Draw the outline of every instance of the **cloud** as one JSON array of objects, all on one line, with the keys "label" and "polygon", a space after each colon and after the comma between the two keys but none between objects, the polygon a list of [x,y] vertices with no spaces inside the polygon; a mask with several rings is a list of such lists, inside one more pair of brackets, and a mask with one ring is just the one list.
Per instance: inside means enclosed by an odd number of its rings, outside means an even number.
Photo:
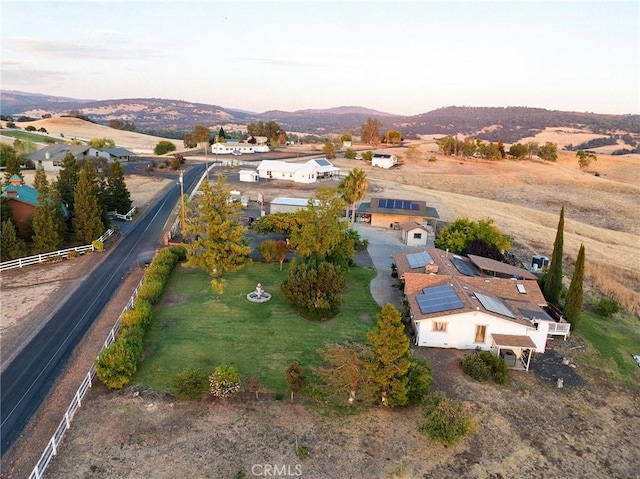
[{"label": "cloud", "polygon": [[40,85],[44,83],[51,83],[63,81],[69,78],[69,74],[67,72],[51,70],[37,69],[26,67],[22,62],[10,59],[2,60],[1,68],[2,70],[2,81],[4,85]]},{"label": "cloud", "polygon": [[73,42],[50,39],[46,40],[30,37],[14,37],[8,39],[7,42],[10,48],[20,54],[29,54],[42,57],[58,59],[87,59],[110,60],[136,59],[138,60],[147,59],[155,55],[152,52],[128,46],[118,46],[111,43],[96,40],[85,42]]}]

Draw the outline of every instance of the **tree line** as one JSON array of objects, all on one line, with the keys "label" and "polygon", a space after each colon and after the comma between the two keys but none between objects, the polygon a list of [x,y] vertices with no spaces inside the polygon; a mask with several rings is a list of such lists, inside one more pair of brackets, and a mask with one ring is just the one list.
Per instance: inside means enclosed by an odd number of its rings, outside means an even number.
[{"label": "tree line", "polygon": [[[33,186],[37,191],[37,204],[32,215],[27,218],[19,233],[6,195],[2,195],[2,224],[0,233],[2,245],[1,256],[3,261],[22,257],[29,253],[36,254],[55,251],[66,246],[90,244],[102,234],[111,224],[109,212],[115,211],[123,215],[131,209],[132,203],[124,178],[124,167],[118,162],[109,163],[86,161],[78,162],[70,152],[61,160],[61,168],[57,179],[49,181],[42,165],[37,165]],[[24,177],[21,171],[20,162],[15,152],[3,146],[3,157],[6,163],[3,186],[7,186],[14,175],[18,176],[24,185]]]}]

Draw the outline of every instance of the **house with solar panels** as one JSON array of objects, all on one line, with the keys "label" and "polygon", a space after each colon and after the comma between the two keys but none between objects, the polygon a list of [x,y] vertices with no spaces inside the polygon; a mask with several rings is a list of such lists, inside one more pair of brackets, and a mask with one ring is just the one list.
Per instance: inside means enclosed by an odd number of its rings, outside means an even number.
[{"label": "house with solar panels", "polygon": [[372,197],[370,201],[361,203],[357,211],[357,216],[363,220],[371,223],[372,226],[396,229],[402,229],[402,224],[418,223],[422,225],[431,232],[435,232],[436,223],[439,218],[437,210],[432,207],[428,207],[425,201]]},{"label": "house with solar panels", "polygon": [[545,351],[548,336],[568,336],[570,324],[560,318],[558,322],[547,311],[547,303],[536,281],[520,271],[512,270],[512,276],[495,276],[477,265],[499,269],[476,259],[475,261],[434,248],[399,253],[393,256],[398,276],[403,281],[405,298],[407,302],[416,345],[427,347],[488,350],[504,358],[511,367],[528,369],[532,353]]}]

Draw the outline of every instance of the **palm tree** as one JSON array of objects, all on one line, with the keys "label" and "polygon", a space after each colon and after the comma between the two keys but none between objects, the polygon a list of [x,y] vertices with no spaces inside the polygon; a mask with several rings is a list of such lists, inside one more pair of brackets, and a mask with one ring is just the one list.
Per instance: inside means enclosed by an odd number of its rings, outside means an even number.
[{"label": "palm tree", "polygon": [[366,174],[362,168],[354,168],[341,182],[338,186],[344,200],[348,203],[347,210],[347,220],[349,220],[349,206],[351,206],[352,213],[350,219],[352,226],[355,222],[356,210],[357,206],[357,202],[361,201],[365,196],[368,189],[368,184]]}]

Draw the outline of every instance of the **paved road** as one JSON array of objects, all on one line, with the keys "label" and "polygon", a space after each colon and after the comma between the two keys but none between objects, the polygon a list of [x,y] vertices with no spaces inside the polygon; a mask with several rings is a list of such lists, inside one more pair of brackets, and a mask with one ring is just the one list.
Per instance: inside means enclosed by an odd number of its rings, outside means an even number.
[{"label": "paved road", "polygon": [[[177,184],[170,187],[158,203],[150,209],[146,215],[123,228],[125,235],[108,255],[60,306],[43,328],[15,358],[0,375],[0,446],[2,456],[9,449],[40,405],[66,364],[73,350],[100,314],[120,285],[122,280],[139,258],[153,252],[162,242],[162,235],[169,217],[179,197],[180,190]],[[184,176],[185,186],[188,190],[204,170],[204,166],[190,169]]]}]

